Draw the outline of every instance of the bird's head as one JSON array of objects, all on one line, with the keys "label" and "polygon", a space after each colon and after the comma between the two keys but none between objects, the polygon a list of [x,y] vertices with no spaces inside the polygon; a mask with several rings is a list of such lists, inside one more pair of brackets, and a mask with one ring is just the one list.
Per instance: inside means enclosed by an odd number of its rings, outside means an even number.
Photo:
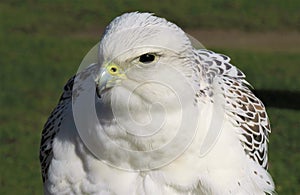
[{"label": "bird's head", "polygon": [[149,101],[153,101],[160,96],[169,96],[170,91],[166,90],[166,86],[158,85],[167,78],[169,81],[178,79],[178,82],[182,81],[184,77],[189,77],[192,73],[190,56],[192,56],[192,48],[190,40],[186,35],[179,27],[172,23],[148,13],[142,13],[134,12],[121,15],[113,20],[107,28],[100,43],[99,54],[99,59],[101,66],[101,70],[96,79],[98,96],[105,99],[115,95],[120,96],[125,93],[130,93],[143,99]]}]

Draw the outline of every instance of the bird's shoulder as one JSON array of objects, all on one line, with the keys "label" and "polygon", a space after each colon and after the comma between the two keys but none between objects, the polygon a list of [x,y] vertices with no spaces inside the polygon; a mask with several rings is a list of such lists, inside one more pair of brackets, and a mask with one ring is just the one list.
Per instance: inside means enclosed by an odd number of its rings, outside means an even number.
[{"label": "bird's shoulder", "polygon": [[[230,58],[225,55],[216,53],[212,51],[202,49],[196,51],[196,55],[199,60],[202,67],[204,76],[209,84],[211,84],[211,88],[213,88],[215,84],[214,80],[218,80],[217,85],[221,90],[225,99],[225,103],[226,113],[229,117],[234,125],[239,129],[238,135],[242,146],[246,154],[257,163],[264,168],[267,169],[267,163],[268,159],[267,155],[268,151],[267,146],[268,136],[271,131],[268,117],[264,106],[260,99],[255,96],[253,92],[249,89],[250,85],[245,79],[244,73],[230,63]],[[209,93],[213,95],[213,92]]]},{"label": "bird's shoulder", "polygon": [[99,67],[95,64],[91,64],[80,71],[69,79],[65,85],[64,84],[63,92],[56,107],[54,109],[47,120],[43,128],[42,133],[40,147],[40,155],[39,155],[42,172],[43,181],[47,180],[48,170],[49,166],[53,157],[53,142],[55,137],[60,130],[63,122],[64,116],[68,114],[70,106],[72,108],[72,98],[76,98],[82,90],[84,82],[87,78],[94,76],[95,72],[97,72]]},{"label": "bird's shoulder", "polygon": [[65,85],[64,88],[63,92],[61,96],[57,105],[51,113],[44,126],[42,132],[40,146],[40,152],[39,156],[42,174],[43,183],[47,178],[47,174],[50,163],[53,157],[53,150],[52,146],[54,138],[59,131],[61,125],[65,110],[67,109],[68,104],[70,104],[72,96],[72,90],[74,82],[75,76],[72,76]]}]

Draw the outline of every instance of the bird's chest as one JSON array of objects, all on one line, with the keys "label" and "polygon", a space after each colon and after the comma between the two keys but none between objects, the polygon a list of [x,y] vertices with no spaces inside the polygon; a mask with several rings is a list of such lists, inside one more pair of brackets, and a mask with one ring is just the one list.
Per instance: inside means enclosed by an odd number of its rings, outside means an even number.
[{"label": "bird's chest", "polygon": [[98,171],[89,172],[88,177],[84,179],[86,180],[85,185],[90,187],[90,189],[84,193],[91,193],[91,190],[96,189],[97,193],[105,191],[109,192],[112,194],[125,195],[129,194],[160,195],[168,194],[172,195],[187,194],[192,194],[196,191],[195,186],[197,186],[198,181],[197,176],[195,172],[187,172],[183,173],[182,170],[162,171],[136,172],[132,172],[123,170],[119,170],[104,166]]},{"label": "bird's chest", "polygon": [[[193,191],[198,181],[199,167],[198,167],[196,156],[191,153],[190,155],[184,155],[167,166],[162,166],[158,169],[152,169],[143,172],[135,170],[126,170],[121,167],[117,167],[98,159],[88,150],[75,130],[70,135],[70,131],[61,131],[54,140],[53,149],[54,156],[49,169],[49,179],[45,186],[51,194],[59,194],[63,193],[72,194],[121,194],[152,194],[187,194]],[[122,162],[124,159],[117,158]],[[169,123],[174,126],[175,123]],[[181,143],[180,140],[176,143]]]},{"label": "bird's chest", "polygon": [[120,169],[109,165],[96,159],[91,155],[80,156],[80,151],[85,148],[78,148],[71,161],[67,161],[61,160],[52,162],[55,168],[50,170],[52,177],[49,178],[50,191],[54,194],[64,193],[73,194],[115,194],[119,195],[138,194],[151,195],[176,194],[193,194],[194,188],[197,184],[198,180],[196,169],[193,165],[193,159],[189,159],[181,162],[174,163],[170,166],[165,167],[158,170],[141,172]]}]

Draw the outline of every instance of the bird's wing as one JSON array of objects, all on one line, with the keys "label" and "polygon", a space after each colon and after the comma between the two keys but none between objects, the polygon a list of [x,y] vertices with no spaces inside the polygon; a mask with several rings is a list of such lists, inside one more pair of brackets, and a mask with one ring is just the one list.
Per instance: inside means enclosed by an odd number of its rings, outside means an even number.
[{"label": "bird's wing", "polygon": [[52,146],[55,135],[59,132],[61,124],[62,118],[63,120],[65,110],[67,107],[72,101],[72,91],[75,75],[68,80],[68,81],[64,87],[64,90],[62,95],[61,96],[58,104],[55,108],[50,115],[50,116],[44,126],[42,133],[40,147],[40,152],[39,156],[42,174],[42,177],[44,183],[47,178],[47,174],[49,166],[53,156],[52,150]]},{"label": "bird's wing", "polygon": [[215,53],[211,51],[202,49],[197,51],[196,54],[200,60],[202,68],[205,68],[204,73],[208,83],[211,83],[215,76],[222,79],[222,88],[226,102],[225,104],[226,112],[230,117],[235,126],[240,127],[237,133],[239,137],[242,146],[246,154],[257,163],[264,168],[267,169],[267,163],[268,159],[267,154],[267,149],[268,135],[271,131],[268,117],[264,105],[252,92],[248,87],[249,85],[245,80],[245,76],[243,73],[230,63],[230,58],[224,55]]},{"label": "bird's wing", "polygon": [[[82,83],[84,83],[84,80],[91,76],[94,78],[94,75],[98,72],[99,67],[95,62],[85,67],[82,67],[82,70],[75,75],[70,78],[65,85],[63,92],[55,109],[53,110],[44,126],[42,133],[40,147],[40,155],[39,155],[42,174],[43,182],[47,179],[48,168],[53,157],[53,153],[52,148],[53,141],[56,135],[60,130],[61,125],[65,115],[68,113],[72,103],[72,98],[76,98],[80,94],[82,90]],[[74,85],[75,89],[72,89]]]}]

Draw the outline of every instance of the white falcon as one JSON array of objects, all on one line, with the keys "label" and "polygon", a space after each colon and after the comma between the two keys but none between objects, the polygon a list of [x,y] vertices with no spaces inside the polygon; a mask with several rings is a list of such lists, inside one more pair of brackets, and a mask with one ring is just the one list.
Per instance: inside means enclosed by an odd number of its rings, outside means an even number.
[{"label": "white falcon", "polygon": [[271,131],[264,105],[249,89],[243,73],[230,63],[230,57],[204,49],[194,47],[194,40],[173,23],[148,13],[133,12],[124,14],[113,20],[107,27],[96,49],[96,61],[80,68],[77,74],[68,81],[58,104],[50,116],[43,129],[40,148],[40,161],[45,194],[110,194],[123,195],[196,194],[274,194],[275,187],[272,179],[267,171],[268,135]]}]

